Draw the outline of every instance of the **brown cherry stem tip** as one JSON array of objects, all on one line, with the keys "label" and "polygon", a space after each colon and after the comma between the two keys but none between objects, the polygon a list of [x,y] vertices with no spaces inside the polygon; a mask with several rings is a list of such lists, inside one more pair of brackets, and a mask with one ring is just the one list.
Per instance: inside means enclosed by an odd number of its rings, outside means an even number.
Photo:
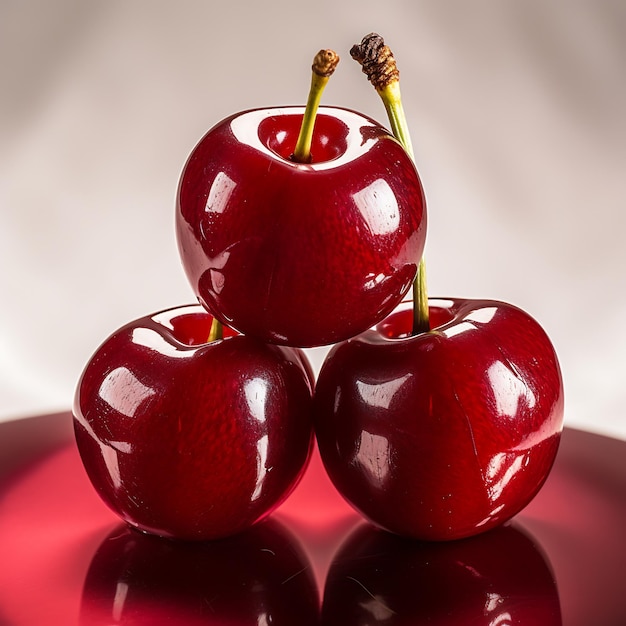
[{"label": "brown cherry stem tip", "polygon": [[324,49],[319,51],[314,58],[311,70],[317,75],[323,77],[330,77],[335,70],[339,62],[340,58],[338,54],[332,50],[328,49]]},{"label": "brown cherry stem tip", "polygon": [[399,80],[399,71],[394,57],[390,49],[385,43],[383,37],[375,33],[371,33],[362,39],[361,44],[356,44],[351,48],[350,53],[351,57],[360,63],[362,70],[378,92],[391,83]]}]

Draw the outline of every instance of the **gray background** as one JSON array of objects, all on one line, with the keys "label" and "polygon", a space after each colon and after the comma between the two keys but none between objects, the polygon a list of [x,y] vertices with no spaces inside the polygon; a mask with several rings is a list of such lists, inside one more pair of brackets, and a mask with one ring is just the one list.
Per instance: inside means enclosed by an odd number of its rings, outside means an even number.
[{"label": "gray background", "polygon": [[[120,325],[148,313],[194,300],[180,266],[173,230],[174,200],[179,173],[190,150],[207,128],[235,110],[305,102],[312,56],[319,48],[333,47],[343,59],[324,96],[324,103],[358,109],[386,123],[383,107],[347,51],[369,31],[381,32],[394,51],[400,68],[403,99],[429,206],[429,232],[426,250],[430,295],[497,298],[517,304],[537,318],[549,333],[560,355],[566,384],[566,424],[626,438],[625,402],[626,302],[624,294],[624,174],[626,163],[626,3],[615,0],[478,0],[473,2],[424,0],[269,2],[2,0],[0,8],[0,421],[69,408],[80,369],[101,341]],[[318,364],[323,349],[311,354]]]}]

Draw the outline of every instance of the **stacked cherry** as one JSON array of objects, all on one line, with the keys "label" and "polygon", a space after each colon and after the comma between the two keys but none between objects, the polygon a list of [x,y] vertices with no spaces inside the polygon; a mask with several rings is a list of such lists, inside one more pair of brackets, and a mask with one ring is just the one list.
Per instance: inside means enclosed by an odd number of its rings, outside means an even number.
[{"label": "stacked cherry", "polygon": [[[332,51],[321,51],[315,58],[308,106],[252,110],[233,115],[213,127],[196,145],[183,169],[178,192],[176,228],[182,263],[200,304],[172,309],[131,322],[107,338],[88,363],[78,384],[74,409],[76,441],[89,478],[107,505],[134,528],[166,537],[205,540],[236,534],[268,516],[292,492],[305,471],[316,438],[329,477],[345,499],[374,524],[402,535],[425,539],[452,539],[482,532],[514,516],[534,497],[547,477],[558,447],[563,417],[563,389],[557,357],[547,335],[530,316],[512,305],[491,300],[427,299],[422,255],[426,229],[424,193],[414,162],[401,104],[396,62],[380,37],[372,34],[351,50],[386,105],[392,133],[370,118],[350,110],[318,106],[321,94],[339,59]],[[305,348],[333,344],[316,381]],[[412,286],[413,298],[403,302]]]}]

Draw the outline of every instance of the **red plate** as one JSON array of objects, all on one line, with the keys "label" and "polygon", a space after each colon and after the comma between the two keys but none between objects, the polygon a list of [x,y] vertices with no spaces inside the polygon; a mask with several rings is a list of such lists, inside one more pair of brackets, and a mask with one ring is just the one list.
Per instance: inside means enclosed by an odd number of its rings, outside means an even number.
[{"label": "red plate", "polygon": [[473,539],[444,544],[410,543],[369,527],[336,494],[315,457],[303,482],[269,522],[236,538],[207,545],[183,545],[147,537],[125,528],[97,497],[87,479],[74,446],[70,415],[65,413],[0,424],[0,624],[8,626],[150,624],[290,626],[374,624],[395,625],[437,624],[609,626],[626,624],[626,442],[566,429],[554,470],[538,497],[509,525]]}]

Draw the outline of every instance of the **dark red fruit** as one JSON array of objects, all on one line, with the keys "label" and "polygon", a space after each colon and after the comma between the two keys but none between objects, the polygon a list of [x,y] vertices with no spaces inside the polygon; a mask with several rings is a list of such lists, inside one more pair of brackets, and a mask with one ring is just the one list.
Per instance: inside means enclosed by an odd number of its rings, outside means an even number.
[{"label": "dark red fruit", "polygon": [[311,151],[312,161],[304,165],[291,160],[303,116],[302,106],[249,111],[229,117],[210,130],[194,149],[184,168],[179,185],[176,224],[179,247],[184,269],[201,303],[227,325],[268,342],[306,347],[337,342],[367,329],[390,313],[411,286],[425,244],[426,222],[423,189],[412,161],[395,138],[373,120],[348,110],[324,107],[319,109]]},{"label": "dark red fruit", "polygon": [[410,310],[399,310],[373,329],[332,348],[322,368],[317,382],[314,409],[320,453],[331,480],[348,502],[375,524],[398,534],[429,540],[457,539],[487,530],[512,517],[530,502],[547,478],[557,451],[563,422],[563,387],[558,360],[550,341],[536,321],[516,307],[494,300],[430,300],[431,331],[410,337],[412,318]]},{"label": "dark red fruit", "polygon": [[107,339],[87,364],[78,386],[74,408],[76,440],[85,468],[97,491],[111,509],[131,525],[154,534],[185,539],[211,539],[234,534],[264,518],[286,498],[301,477],[310,454],[312,440],[311,399],[313,386],[311,369],[303,353],[297,349],[267,345],[249,337],[233,336],[206,344],[213,318],[198,305],[164,311],[128,324]]}]

